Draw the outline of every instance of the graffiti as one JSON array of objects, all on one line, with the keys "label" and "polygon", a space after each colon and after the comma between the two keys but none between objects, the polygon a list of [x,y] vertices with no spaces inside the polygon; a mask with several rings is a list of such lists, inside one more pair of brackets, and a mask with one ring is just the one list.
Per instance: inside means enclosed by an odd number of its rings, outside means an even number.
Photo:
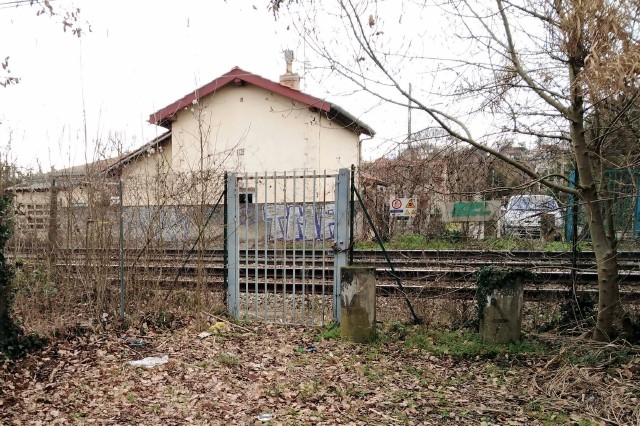
[{"label": "graffiti", "polygon": [[265,222],[267,236],[269,240],[299,241],[306,240],[320,240],[333,239],[335,232],[335,205],[333,203],[321,205],[297,204],[284,205],[286,204],[267,205],[263,206],[263,218]]}]

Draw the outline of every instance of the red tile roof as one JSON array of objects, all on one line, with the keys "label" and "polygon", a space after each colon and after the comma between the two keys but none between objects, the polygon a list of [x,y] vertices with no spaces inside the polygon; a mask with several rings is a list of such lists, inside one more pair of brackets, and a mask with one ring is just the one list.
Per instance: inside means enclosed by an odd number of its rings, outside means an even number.
[{"label": "red tile roof", "polygon": [[338,106],[326,101],[264,78],[258,75],[243,70],[235,66],[231,71],[226,73],[169,105],[151,114],[149,118],[150,123],[169,128],[172,117],[180,110],[190,105],[196,100],[204,97],[230,84],[235,84],[246,82],[286,97],[320,111],[324,111],[329,118],[336,120],[357,132],[372,136],[376,133],[367,125],[363,123]]}]

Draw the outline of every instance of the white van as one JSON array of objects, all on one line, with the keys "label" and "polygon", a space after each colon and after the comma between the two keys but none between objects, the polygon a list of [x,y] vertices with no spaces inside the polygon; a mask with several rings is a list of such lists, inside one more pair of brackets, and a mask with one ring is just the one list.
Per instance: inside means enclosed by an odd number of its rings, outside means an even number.
[{"label": "white van", "polygon": [[554,217],[554,224],[557,231],[562,231],[563,223],[562,215],[557,202],[553,197],[546,195],[517,195],[510,198],[507,205],[502,218],[502,235],[507,236],[518,235],[540,237],[540,230],[541,214],[548,213]]}]

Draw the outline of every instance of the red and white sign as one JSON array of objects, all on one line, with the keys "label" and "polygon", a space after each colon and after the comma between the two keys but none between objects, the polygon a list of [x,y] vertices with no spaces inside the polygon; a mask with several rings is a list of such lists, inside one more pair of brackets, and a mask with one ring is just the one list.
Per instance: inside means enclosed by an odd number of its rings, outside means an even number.
[{"label": "red and white sign", "polygon": [[417,212],[417,199],[413,197],[408,198],[392,197],[390,200],[390,214],[393,216],[415,216]]}]

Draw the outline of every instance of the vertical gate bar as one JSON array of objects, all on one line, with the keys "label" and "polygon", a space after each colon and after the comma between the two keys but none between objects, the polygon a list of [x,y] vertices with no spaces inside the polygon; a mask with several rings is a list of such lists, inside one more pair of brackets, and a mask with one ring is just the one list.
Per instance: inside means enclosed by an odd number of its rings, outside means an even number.
[{"label": "vertical gate bar", "polygon": [[321,219],[322,224],[321,228],[322,236],[322,251],[323,255],[322,260],[322,302],[321,306],[322,312],[322,324],[325,324],[326,296],[325,287],[326,289],[326,220],[327,204],[326,195],[327,181],[326,168],[323,173],[323,187],[322,220]]},{"label": "vertical gate bar", "polygon": [[286,317],[286,265],[287,259],[286,248],[288,239],[289,227],[289,210],[287,204],[287,174],[285,171],[283,174],[283,201],[285,220],[285,224],[283,246],[283,252],[282,250],[283,258],[282,279],[283,289],[283,321]]},{"label": "vertical gate bar", "polygon": [[334,322],[339,322],[340,316],[340,305],[339,301],[340,289],[340,272],[342,267],[346,265],[346,252],[349,246],[348,239],[348,220],[349,178],[349,169],[340,169],[336,179],[335,210],[335,239],[334,243],[335,251],[334,259],[333,294],[333,310]]},{"label": "vertical gate bar", "polygon": [[256,320],[259,319],[258,304],[258,254],[259,256],[258,247],[259,238],[258,233],[259,233],[258,198],[258,175],[255,171],[254,178],[254,188],[255,199],[253,200],[254,204],[254,272],[254,288],[255,310],[255,316]]},{"label": "vertical gate bar", "polygon": [[353,249],[355,221],[355,180],[355,167],[352,163],[350,173],[349,197],[350,201],[349,208],[349,235],[348,258],[348,264],[349,266],[353,265]]},{"label": "vertical gate bar", "polygon": [[[292,294],[291,298],[292,302],[291,311],[291,319],[293,323],[295,323],[296,317],[296,269],[296,249],[297,227],[297,217],[294,213],[293,229],[292,248]],[[295,214],[296,207],[296,179],[297,177],[294,169],[292,176],[292,208]]]},{"label": "vertical gate bar", "polygon": [[229,311],[228,299],[229,289],[228,280],[229,276],[228,259],[228,230],[229,226],[228,213],[228,194],[229,190],[228,179],[228,172],[224,172],[224,190],[223,195],[224,199],[223,212],[223,293],[224,291],[223,302]]},{"label": "vertical gate bar", "polygon": [[248,195],[247,190],[248,186],[247,177],[246,171],[243,177],[244,192],[245,228],[245,233],[244,237],[245,243],[245,260],[244,264],[245,276],[245,318],[249,317],[248,316],[249,308],[249,252],[248,248],[249,236],[248,238],[249,231],[248,208]]},{"label": "vertical gate bar", "polygon": [[306,325],[305,314],[306,293],[305,289],[306,281],[306,250],[307,216],[306,212],[307,208],[306,188],[307,182],[307,175],[306,170],[303,172],[302,183],[302,253],[301,285],[301,322]]},{"label": "vertical gate bar", "polygon": [[[264,233],[264,260],[263,258],[264,266],[264,274],[263,278],[264,282],[264,295],[263,299],[264,307],[264,318],[266,322],[268,315],[268,304],[269,300],[268,293],[268,254],[269,234],[269,230],[267,218],[268,192],[268,176],[265,170],[264,177],[264,196],[265,194],[263,205]],[[275,223],[274,219],[272,217],[271,222],[271,226],[273,227]]]},{"label": "vertical gate bar", "polygon": [[228,306],[229,314],[236,319],[239,317],[238,301],[239,285],[238,240],[238,232],[237,189],[237,175],[234,173],[228,173],[227,184],[227,205],[228,225],[227,229],[228,275],[228,298],[227,302]]},{"label": "vertical gate bar", "polygon": [[312,240],[312,247],[311,286],[312,294],[311,298],[312,302],[311,307],[312,325],[315,325],[315,290],[316,282],[315,278],[316,256],[316,238],[319,237],[317,229],[318,213],[316,200],[317,192],[317,182],[316,169],[313,172],[313,196],[312,198],[313,202],[314,220],[313,224],[314,230],[314,236]]},{"label": "vertical gate bar", "polygon": [[275,322],[277,318],[277,279],[277,248],[278,226],[279,224],[277,212],[277,186],[278,182],[276,172],[274,172],[273,177],[274,197],[273,201],[274,213],[274,237],[273,264],[273,289],[272,293],[273,305],[273,321]]}]

